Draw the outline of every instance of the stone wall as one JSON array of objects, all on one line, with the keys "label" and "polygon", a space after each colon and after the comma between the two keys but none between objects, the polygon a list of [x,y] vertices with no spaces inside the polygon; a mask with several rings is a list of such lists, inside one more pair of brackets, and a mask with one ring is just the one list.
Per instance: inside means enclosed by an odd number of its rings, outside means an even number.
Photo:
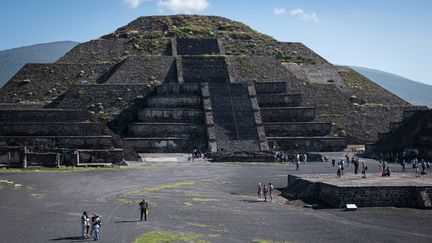
[{"label": "stone wall", "polygon": [[179,38],[176,40],[177,44],[177,55],[204,55],[219,54],[220,52],[218,43],[217,39],[185,39]]},{"label": "stone wall", "polygon": [[94,136],[102,134],[103,128],[103,124],[99,123],[87,122],[72,123],[74,122],[52,123],[47,123],[41,122],[37,123],[33,123],[0,123],[0,134],[3,136],[63,136]]}]

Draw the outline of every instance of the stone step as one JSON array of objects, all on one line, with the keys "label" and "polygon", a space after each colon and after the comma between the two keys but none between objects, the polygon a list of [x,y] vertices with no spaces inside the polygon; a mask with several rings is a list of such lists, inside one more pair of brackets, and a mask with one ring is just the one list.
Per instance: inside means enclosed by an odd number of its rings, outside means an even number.
[{"label": "stone step", "polygon": [[0,110],[0,122],[66,122],[64,121],[71,122],[83,122],[88,120],[88,116],[87,111],[81,110],[74,110],[52,109],[34,109],[12,110]]},{"label": "stone step", "polygon": [[147,107],[150,108],[198,108],[202,107],[202,101],[200,96],[152,96],[154,97],[149,97],[146,102],[147,102]]},{"label": "stone step", "polygon": [[200,86],[198,83],[186,83],[182,84],[178,83],[171,83],[167,84],[164,84],[157,87],[155,93],[157,95],[188,95],[199,96],[201,95],[201,91]]},{"label": "stone step", "polygon": [[305,190],[306,190],[310,183],[303,180],[301,180],[297,179],[295,183],[283,191],[283,195],[288,198],[291,199],[298,199],[298,196]]},{"label": "stone step", "polygon": [[255,85],[256,92],[258,95],[265,94],[283,94],[288,92],[288,87],[286,82],[256,82]]},{"label": "stone step", "polygon": [[259,95],[257,96],[258,102],[260,107],[297,107],[301,105],[301,94],[290,94],[287,93],[283,94],[271,94]]},{"label": "stone step", "polygon": [[129,126],[129,136],[134,137],[169,137],[169,136],[173,137],[188,138],[199,137],[206,138],[206,129],[203,124],[187,123],[134,123]]},{"label": "stone step", "polygon": [[33,122],[16,122],[14,123],[10,122],[6,123],[2,122],[0,124],[0,136],[95,136],[103,134],[103,124],[95,122],[57,122],[53,123],[47,122]]},{"label": "stone step", "polygon": [[280,123],[265,123],[264,125],[266,136],[271,137],[287,137],[306,136],[304,137],[311,136],[324,136],[330,133],[332,127],[331,123],[306,122],[289,122],[287,123],[284,122]]},{"label": "stone step", "polygon": [[59,148],[87,149],[104,149],[112,147],[111,136],[105,135],[99,136],[0,136],[0,146],[27,146],[36,147]]},{"label": "stone step", "polygon": [[207,147],[207,139],[191,139],[187,138],[165,137],[159,138],[155,137],[149,138],[141,137],[139,138],[125,138],[123,139],[126,145],[130,146],[135,149],[138,153],[153,153],[158,152],[181,153],[190,153],[193,149],[197,149],[201,151],[205,151]]},{"label": "stone step", "polygon": [[264,123],[271,122],[310,122],[314,120],[316,116],[316,109],[308,107],[279,107],[275,108],[262,108],[261,113]]},{"label": "stone step", "polygon": [[229,75],[226,62],[224,56],[204,57],[206,56],[196,57],[198,56],[193,57],[189,56],[189,57],[182,57],[183,74],[184,80],[187,83],[199,81],[200,82],[216,82],[229,80]]},{"label": "stone step", "polygon": [[277,151],[285,151],[308,152],[333,152],[340,151],[344,150],[347,146],[345,139],[340,137],[266,137],[270,148]]},{"label": "stone step", "polygon": [[187,122],[196,123],[203,123],[203,112],[201,109],[169,108],[146,108],[138,111],[138,122],[164,122],[183,123]]}]

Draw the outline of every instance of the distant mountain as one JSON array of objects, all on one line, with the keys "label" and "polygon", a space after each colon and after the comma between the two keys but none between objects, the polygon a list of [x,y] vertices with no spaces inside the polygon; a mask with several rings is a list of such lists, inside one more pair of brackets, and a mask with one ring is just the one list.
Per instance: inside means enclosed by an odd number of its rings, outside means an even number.
[{"label": "distant mountain", "polygon": [[51,63],[56,61],[79,43],[70,41],[64,41],[58,42],[48,43],[22,47],[1,51],[0,52],[0,87],[5,83],[11,79],[26,63]]},{"label": "distant mountain", "polygon": [[429,85],[411,80],[397,75],[373,69],[361,67],[349,66],[353,69],[364,76],[375,82],[384,88],[397,95],[403,99],[415,105],[423,105],[432,108],[432,85]]}]

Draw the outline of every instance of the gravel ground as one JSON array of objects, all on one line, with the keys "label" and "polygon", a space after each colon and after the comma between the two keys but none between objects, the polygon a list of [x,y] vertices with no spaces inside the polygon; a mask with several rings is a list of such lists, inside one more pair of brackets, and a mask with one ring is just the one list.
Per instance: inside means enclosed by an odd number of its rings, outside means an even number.
[{"label": "gravel ground", "polygon": [[[302,174],[337,173],[330,163],[310,163],[302,164],[300,173],[295,171],[295,166],[291,164],[229,163],[211,163],[200,160],[193,163],[186,162],[184,156],[180,155],[176,158],[161,154],[159,159],[154,155],[148,158],[146,165],[123,169],[99,169],[59,172],[22,172],[0,171],[0,242],[83,242],[91,240],[80,240],[80,214],[85,210],[91,213],[96,212],[102,217],[101,242],[132,242],[141,235],[151,232],[191,235],[196,241],[201,240],[211,242],[251,242],[261,240],[271,242],[432,242],[432,211],[403,208],[361,208],[355,212],[348,212],[338,209],[324,209],[316,210],[304,207],[303,203],[294,201],[288,202],[277,195],[272,202],[264,202],[256,199],[256,187],[258,182],[267,183],[271,181],[277,188],[285,187],[287,182],[287,174]],[[138,201],[143,199],[150,200],[149,222],[139,222]],[[374,161],[368,161],[369,171],[377,171],[378,167]],[[401,168],[393,165],[395,174]],[[349,167],[347,172],[352,173],[353,168]],[[407,174],[413,172],[410,168]]]}]

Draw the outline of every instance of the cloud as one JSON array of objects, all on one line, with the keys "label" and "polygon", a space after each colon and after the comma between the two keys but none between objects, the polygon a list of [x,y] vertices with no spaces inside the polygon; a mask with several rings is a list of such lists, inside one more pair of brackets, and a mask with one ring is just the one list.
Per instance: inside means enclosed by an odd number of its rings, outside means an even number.
[{"label": "cloud", "polygon": [[287,10],[285,8],[281,8],[275,7],[274,10],[274,14],[277,16],[283,15],[287,13]]},{"label": "cloud", "polygon": [[130,8],[134,9],[140,6],[143,1],[144,0],[123,0],[123,2],[127,4]]},{"label": "cloud", "polygon": [[303,21],[307,21],[320,22],[320,20],[318,16],[315,12],[306,13],[303,9],[297,8],[298,9],[293,9],[289,11],[290,15],[295,16],[296,16],[300,17]]},{"label": "cloud", "polygon": [[178,13],[187,13],[203,11],[209,7],[209,4],[207,0],[159,0],[158,5],[160,7],[170,10],[171,12]]}]

